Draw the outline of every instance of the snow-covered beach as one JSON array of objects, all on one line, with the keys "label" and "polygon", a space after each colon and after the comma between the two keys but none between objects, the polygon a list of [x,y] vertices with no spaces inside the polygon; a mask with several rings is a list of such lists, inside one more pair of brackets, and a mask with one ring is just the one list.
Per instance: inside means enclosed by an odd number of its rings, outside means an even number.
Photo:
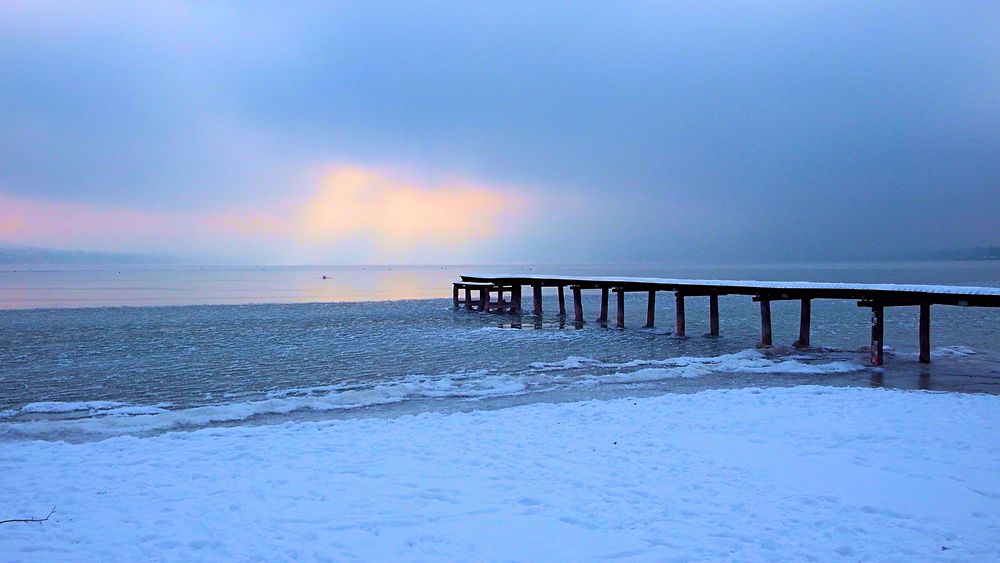
[{"label": "snow-covered beach", "polygon": [[125,436],[79,444],[37,441],[9,442],[0,447],[0,519],[57,512],[44,524],[7,524],[0,527],[0,552],[10,561],[213,560],[463,560],[698,559],[735,560],[994,560],[1000,556],[1000,397],[988,395],[802,386],[790,388],[716,390],[642,398],[535,404],[488,411],[205,429],[140,438]]},{"label": "snow-covered beach", "polygon": [[327,561],[960,561],[1000,563],[1000,38],[1000,2],[375,2],[195,0],[0,0],[0,563]]}]

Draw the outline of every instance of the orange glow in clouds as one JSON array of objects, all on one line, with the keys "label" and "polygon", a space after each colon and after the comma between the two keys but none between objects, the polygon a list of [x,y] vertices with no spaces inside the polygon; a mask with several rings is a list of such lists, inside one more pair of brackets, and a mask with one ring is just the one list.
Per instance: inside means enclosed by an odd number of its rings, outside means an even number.
[{"label": "orange glow in clouds", "polygon": [[109,241],[126,240],[152,242],[170,234],[171,224],[176,219],[161,214],[137,211],[126,208],[42,199],[19,198],[0,194],[0,242],[68,248],[118,249],[121,245],[114,244],[108,245]]},{"label": "orange glow in clouds", "polygon": [[384,250],[403,250],[423,245],[438,245],[457,246],[475,239],[489,237],[496,232],[496,222],[502,213],[509,212],[526,201],[521,195],[504,195],[498,190],[479,185],[462,184],[422,187],[409,182],[396,180],[382,174],[361,168],[345,167],[335,169],[327,174],[318,192],[306,203],[301,217],[300,232],[308,241],[316,243],[334,242],[348,237],[361,236],[371,238]]},{"label": "orange glow in clouds", "polygon": [[[426,186],[377,170],[346,166],[331,169],[323,175],[318,188],[312,194],[299,200],[239,205],[208,212],[162,212],[0,195],[0,242],[74,249],[187,253],[194,246],[202,253],[217,250],[256,253],[265,247],[286,254],[296,249],[318,253],[356,249],[377,254],[367,259],[404,259],[414,251],[450,251],[495,235],[501,216],[514,227],[518,217],[523,217],[531,200],[520,192],[480,184],[463,182]],[[441,259],[452,256],[442,252]]]}]

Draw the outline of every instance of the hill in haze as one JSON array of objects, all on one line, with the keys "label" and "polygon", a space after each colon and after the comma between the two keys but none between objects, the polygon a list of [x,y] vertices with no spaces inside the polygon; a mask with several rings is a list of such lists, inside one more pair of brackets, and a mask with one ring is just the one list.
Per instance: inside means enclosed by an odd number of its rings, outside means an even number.
[{"label": "hill in haze", "polygon": [[67,250],[12,245],[0,243],[0,264],[138,264],[173,263],[181,261],[179,258],[166,255]]}]

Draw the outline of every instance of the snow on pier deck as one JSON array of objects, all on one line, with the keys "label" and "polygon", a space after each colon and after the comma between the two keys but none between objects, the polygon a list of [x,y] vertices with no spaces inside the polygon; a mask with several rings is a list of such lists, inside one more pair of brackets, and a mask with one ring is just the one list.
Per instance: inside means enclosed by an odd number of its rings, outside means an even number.
[{"label": "snow on pier deck", "polygon": [[463,282],[488,282],[493,284],[553,287],[578,285],[585,288],[622,288],[635,291],[654,289],[661,291],[673,291],[693,295],[714,292],[720,295],[770,295],[774,301],[784,294],[796,299],[801,297],[816,298],[928,302],[932,304],[948,304],[968,306],[1000,307],[1000,288],[902,284],[868,284],[735,280],[678,279],[637,277],[583,277],[536,275],[462,275]]},{"label": "snow on pier deck", "polygon": [[[872,308],[871,360],[873,365],[882,365],[884,358],[884,308],[896,306],[918,306],[920,310],[919,333],[921,362],[930,362],[930,305],[948,305],[966,307],[1000,307],[1000,288],[898,284],[871,284],[730,280],[681,279],[634,277],[587,277],[517,274],[513,275],[463,275],[454,285],[454,305],[458,309],[460,289],[465,291],[464,307],[472,310],[471,290],[479,291],[479,310],[521,313],[521,287],[530,286],[533,292],[533,313],[542,314],[541,291],[543,287],[556,287],[558,291],[559,315],[566,315],[564,288],[569,287],[573,293],[575,322],[583,322],[581,290],[601,289],[601,306],[598,322],[607,322],[609,291],[617,293],[617,327],[624,328],[624,293],[629,292],[648,292],[646,327],[653,327],[655,320],[655,298],[658,291],[673,291],[676,302],[676,336],[685,336],[684,298],[706,296],[710,299],[710,336],[719,336],[718,295],[745,295],[760,303],[761,315],[761,346],[772,346],[770,302],[778,300],[801,300],[800,333],[795,346],[808,347],[812,299],[835,299],[856,300],[859,306]],[[505,290],[511,292],[509,305],[504,299]],[[490,298],[491,292],[498,294],[495,303]]]}]

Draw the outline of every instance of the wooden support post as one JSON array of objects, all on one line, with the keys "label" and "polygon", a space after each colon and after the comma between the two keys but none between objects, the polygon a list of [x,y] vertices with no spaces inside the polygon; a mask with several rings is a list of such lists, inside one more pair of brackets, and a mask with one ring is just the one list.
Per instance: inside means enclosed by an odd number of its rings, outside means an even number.
[{"label": "wooden support post", "polygon": [[464,288],[465,308],[468,310],[472,310],[471,289],[469,286],[465,286]]},{"label": "wooden support post", "polygon": [[930,304],[920,304],[919,327],[919,348],[920,346],[919,359],[919,363],[930,363]]},{"label": "wooden support post", "polygon": [[675,305],[676,319],[675,336],[680,337],[686,336],[686,329],[685,324],[686,324],[684,304],[684,296],[678,292],[675,296]]},{"label": "wooden support post", "polygon": [[617,306],[616,315],[616,324],[617,328],[624,328],[625,324],[624,310],[625,304],[625,291],[621,288],[616,288],[616,302]]},{"label": "wooden support post", "polygon": [[522,288],[519,284],[512,285],[511,294],[511,303],[510,312],[520,314],[522,311]]},{"label": "wooden support post", "polygon": [[647,300],[647,316],[646,323],[644,328],[653,328],[655,325],[655,308],[656,290],[649,290]]},{"label": "wooden support post", "polygon": [[479,310],[482,312],[487,312],[489,307],[490,289],[489,287],[481,287],[479,291],[480,302],[479,305]]},{"label": "wooden support post", "polygon": [[884,361],[884,307],[879,304],[872,304],[871,329],[871,365],[876,367],[882,365]]},{"label": "wooden support post", "polygon": [[709,296],[710,314],[710,330],[709,335],[715,337],[719,336],[720,332],[719,327],[719,319],[718,296],[717,294],[712,294]]},{"label": "wooden support post", "polygon": [[572,289],[574,304],[575,320],[578,324],[584,322],[583,315],[584,315],[583,310],[582,301],[581,290],[580,286],[572,286],[571,289]]},{"label": "wooden support post", "polygon": [[805,348],[810,346],[811,303],[811,298],[801,298],[799,336],[797,341],[792,346],[799,348]]},{"label": "wooden support post", "polygon": [[498,296],[497,299],[497,309],[500,314],[502,314],[505,312],[504,301],[504,290],[502,286],[498,286],[497,289]]},{"label": "wooden support post", "polygon": [[564,286],[560,285],[559,284],[558,288],[558,292],[559,316],[566,316],[565,298],[564,291]]},{"label": "wooden support post", "polygon": [[772,347],[772,334],[771,317],[770,300],[761,298],[760,301],[761,323],[761,338],[760,347]]},{"label": "wooden support post", "polygon": [[535,316],[541,315],[543,311],[542,306],[542,285],[532,285],[533,295],[533,312]]},{"label": "wooden support post", "polygon": [[460,287],[458,283],[453,283],[453,305],[454,309],[459,309],[459,295]]},{"label": "wooden support post", "polygon": [[600,312],[597,321],[602,322],[607,322],[608,314],[609,288],[605,287],[601,287],[601,297]]}]

